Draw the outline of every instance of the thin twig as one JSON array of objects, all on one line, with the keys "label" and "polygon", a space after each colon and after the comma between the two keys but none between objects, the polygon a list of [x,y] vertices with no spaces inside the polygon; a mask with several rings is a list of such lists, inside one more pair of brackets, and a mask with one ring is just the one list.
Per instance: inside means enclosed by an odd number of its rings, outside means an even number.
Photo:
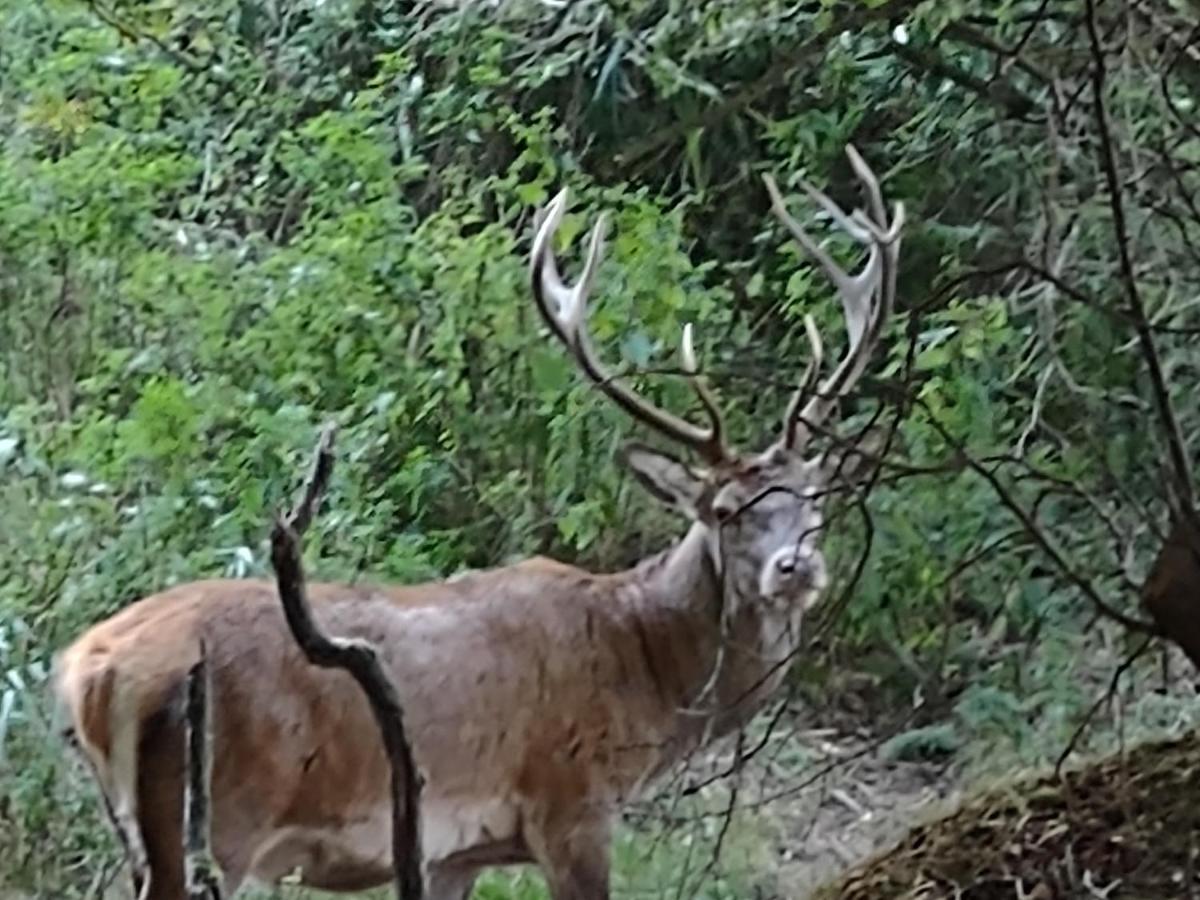
[{"label": "thin twig", "polygon": [[897,43],[894,50],[895,56],[916,69],[939,78],[948,80],[978,95],[986,101],[996,106],[1009,118],[1028,121],[1039,107],[1033,99],[1009,82],[1000,79],[988,80],[977,76],[965,69],[955,65],[931,48],[915,47]]},{"label": "thin twig", "polygon": [[185,751],[187,773],[184,816],[186,888],[188,900],[221,900],[221,876],[210,847],[211,781],[211,736],[209,722],[209,677],[205,646],[201,640],[199,659],[188,673],[186,684],[186,728]]},{"label": "thin twig", "polygon": [[949,444],[967,467],[984,479],[1004,506],[1020,523],[1028,535],[1054,565],[1060,574],[1077,587],[1100,613],[1136,633],[1158,636],[1160,632],[1154,623],[1141,620],[1127,614],[1108,603],[1086,576],[1070,564],[1062,551],[1037,522],[1034,513],[1021,505],[992,469],[968,453],[962,442],[956,439],[929,406],[918,398],[917,402],[926,412],[929,422],[943,440]]}]

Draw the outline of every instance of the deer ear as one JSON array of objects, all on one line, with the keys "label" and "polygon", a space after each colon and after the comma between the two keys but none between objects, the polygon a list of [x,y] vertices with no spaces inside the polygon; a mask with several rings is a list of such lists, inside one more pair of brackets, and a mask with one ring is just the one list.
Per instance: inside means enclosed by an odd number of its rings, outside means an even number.
[{"label": "deer ear", "polygon": [[704,478],[682,462],[667,454],[636,443],[631,443],[623,446],[619,452],[619,459],[651,494],[660,501],[694,518],[698,516],[698,503],[705,486]]}]

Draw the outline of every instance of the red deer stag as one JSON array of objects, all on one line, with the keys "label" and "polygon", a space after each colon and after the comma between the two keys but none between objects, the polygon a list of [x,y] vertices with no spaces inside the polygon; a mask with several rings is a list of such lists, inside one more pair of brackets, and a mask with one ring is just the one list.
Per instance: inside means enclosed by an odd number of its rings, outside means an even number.
[{"label": "red deer stag", "polygon": [[[428,895],[433,900],[465,899],[482,867],[523,863],[540,866],[555,900],[599,900],[608,896],[610,831],[617,810],[675,762],[750,719],[784,678],[804,614],[827,584],[820,540],[824,492],[840,475],[832,453],[806,458],[802,453],[812,432],[859,379],[893,306],[903,207],[897,204],[890,222],[876,178],[852,147],[846,148],[866,195],[868,213],[846,214],[819,190],[804,188],[835,222],[868,250],[865,268],[854,277],[841,270],[787,212],[772,180],[766,179],[774,212],[835,283],[847,323],[848,351],[832,373],[820,380],[821,343],[811,319],[806,322],[813,356],[774,441],[759,454],[735,454],[727,444],[713,396],[697,370],[689,326],[683,333],[683,365],[709,421],[700,427],[653,405],[613,376],[598,359],[587,330],[587,299],[602,258],[603,217],[593,230],[581,279],[573,287],[562,282],[551,246],[566,206],[566,191],[555,197],[536,229],[530,265],[533,298],[546,322],[590,381],[636,420],[699,456],[698,468],[641,445],[626,445],[622,459],[653,496],[691,520],[677,544],[619,573],[599,574],[543,558],[417,587],[310,584],[314,612],[326,632],[372,640],[399,689],[416,760],[425,777],[420,824]],[[386,884],[391,876],[389,767],[367,702],[349,675],[309,666],[284,623],[275,585],[271,580],[207,580],[175,587],[136,602],[84,634],[56,659],[56,689],[71,718],[70,734],[92,768],[115,828],[126,844],[142,900],[183,900],[181,817],[183,770],[181,699],[184,681],[203,641],[208,649],[213,726],[212,845],[230,895],[248,879],[269,883],[298,872],[301,883],[339,892]]]}]

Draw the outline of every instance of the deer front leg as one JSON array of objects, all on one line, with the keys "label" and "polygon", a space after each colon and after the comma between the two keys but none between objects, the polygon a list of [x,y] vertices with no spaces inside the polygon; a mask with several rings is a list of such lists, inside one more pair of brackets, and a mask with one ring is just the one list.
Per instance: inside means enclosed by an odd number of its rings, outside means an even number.
[{"label": "deer front leg", "polygon": [[477,867],[451,864],[434,864],[429,866],[425,878],[425,892],[426,900],[468,900],[479,873]]},{"label": "deer front leg", "polygon": [[530,849],[547,882],[552,900],[609,900],[611,833],[610,818],[606,817],[585,820],[548,829],[530,843]]}]

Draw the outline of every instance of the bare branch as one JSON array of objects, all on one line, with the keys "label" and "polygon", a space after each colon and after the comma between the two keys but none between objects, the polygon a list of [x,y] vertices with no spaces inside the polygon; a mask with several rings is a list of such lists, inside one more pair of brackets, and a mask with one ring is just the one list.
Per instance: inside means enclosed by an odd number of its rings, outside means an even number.
[{"label": "bare branch", "polygon": [[1043,529],[1036,519],[1036,514],[1023,506],[989,466],[969,454],[962,442],[954,437],[934,412],[918,397],[917,402],[927,414],[929,423],[958,455],[966,466],[983,478],[1003,505],[1018,521],[1028,535],[1063,577],[1079,589],[1099,613],[1136,633],[1157,636],[1162,633],[1157,624],[1136,618],[1114,607],[1102,597],[1094,584],[1068,560],[1065,554]]},{"label": "bare branch", "polygon": [[[946,37],[958,42],[963,42],[995,54],[1001,60],[997,68],[1001,71],[1016,66],[1046,86],[1053,82],[1053,76],[1039,65],[1022,55],[1022,51],[1032,33],[1038,26],[1039,20],[1035,19],[1026,29],[1021,39],[1015,47],[1011,48],[1005,46],[980,29],[963,21],[951,22],[944,31]],[[1023,94],[1022,100],[1033,101]],[[1044,0],[1042,6],[1043,12],[1047,4]]]},{"label": "bare branch", "polygon": [[1107,70],[1104,50],[1098,26],[1094,0],[1087,0],[1086,24],[1090,40],[1093,62],[1091,73],[1094,111],[1098,130],[1100,161],[1107,185],[1123,285],[1143,356],[1146,362],[1156,405],[1172,465],[1175,483],[1175,498],[1183,513],[1196,521],[1195,500],[1187,448],[1173,405],[1160,357],[1141,296],[1131,255],[1122,188],[1105,99]]},{"label": "bare branch", "polygon": [[298,538],[310,524],[332,472],[334,427],[328,426],[321,436],[309,478],[295,507],[286,517],[278,518],[272,532],[272,560],[286,619],[295,639],[311,664],[322,667],[343,669],[359,683],[371,706],[391,765],[392,821],[392,846],[396,893],[401,900],[420,900],[423,894],[419,820],[421,781],[405,731],[402,706],[394,684],[381,663],[377,651],[369,642],[357,639],[327,637],[315,621],[307,596]]},{"label": "bare branch", "polygon": [[332,450],[335,433],[333,426],[328,426],[322,433],[309,473],[301,494],[287,518],[287,525],[299,538],[304,536],[326,491],[334,462],[334,458]]},{"label": "bare branch", "polygon": [[[978,95],[1001,110],[1006,117],[1023,121],[1030,121],[1039,106],[1033,99],[1011,83],[998,78],[990,80],[979,77],[966,70],[955,65],[931,48],[921,48],[897,44],[894,50],[896,56],[914,68],[931,75],[948,80]],[[978,38],[973,43],[979,43]]]}]

